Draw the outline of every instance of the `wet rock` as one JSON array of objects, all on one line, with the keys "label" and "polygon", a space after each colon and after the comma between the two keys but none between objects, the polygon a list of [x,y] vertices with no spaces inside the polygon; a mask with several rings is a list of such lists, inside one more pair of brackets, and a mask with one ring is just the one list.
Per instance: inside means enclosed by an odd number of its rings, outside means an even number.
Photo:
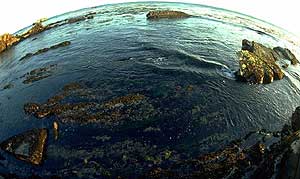
[{"label": "wet rock", "polygon": [[[300,134],[300,130],[292,133],[286,133],[285,128],[283,128],[281,132],[286,134],[281,135],[280,140],[276,142],[270,143],[268,147],[263,143],[259,141],[252,145],[246,145],[252,137],[251,136],[258,134],[267,134],[266,131],[251,132],[244,137],[233,141],[223,148],[219,149],[218,151],[205,154],[186,160],[179,160],[173,165],[164,168],[158,167],[151,170],[143,177],[148,178],[173,178],[177,179],[190,178],[209,178],[213,179],[224,178],[279,178],[282,176],[281,178],[288,178],[292,175],[295,179],[300,175],[298,163],[299,162],[300,144],[299,140]],[[278,161],[283,161],[283,165],[286,170],[275,171],[279,167]],[[289,157],[283,158],[284,154]],[[269,139],[271,142],[275,138]]]},{"label": "wet rock", "polygon": [[29,37],[37,34],[42,32],[46,30],[47,29],[43,26],[41,21],[37,21],[37,22],[33,24],[32,28],[28,30],[28,31],[21,35],[22,38],[25,39]]},{"label": "wet rock", "polygon": [[40,105],[36,103],[28,103],[24,105],[24,111],[28,114],[35,114],[38,110],[39,112],[40,106]]},{"label": "wet rock", "polygon": [[[115,126],[123,123],[126,121],[134,121],[145,120],[153,116],[153,106],[148,102],[148,98],[146,96],[139,94],[130,94],[123,96],[117,97],[102,103],[98,102],[95,102],[94,96],[96,95],[91,93],[89,88],[84,87],[77,83],[71,83],[64,86],[62,92],[52,97],[44,104],[28,103],[24,105],[25,113],[33,115],[40,119],[49,117],[54,116],[61,122],[67,123],[74,122],[83,124],[88,123],[101,123],[107,126]],[[63,101],[67,98],[79,99],[84,96],[85,99],[82,101],[78,100],[75,102],[64,103]]]},{"label": "wet rock", "polygon": [[[41,19],[35,22],[29,30],[22,34],[17,35],[15,36],[7,33],[0,36],[0,53],[4,51],[11,46],[15,45],[21,41],[38,34],[47,30],[48,30],[65,25],[79,22],[94,18],[95,12],[90,12],[86,14],[85,15],[73,18],[63,20],[48,24],[49,25],[44,26],[42,23],[48,19],[45,18]],[[35,54],[29,53],[24,56],[24,58],[28,58]],[[41,49],[40,53],[41,52],[44,52],[50,50],[46,48],[47,49]],[[35,37],[34,40],[36,39]]]},{"label": "wet rock", "polygon": [[274,81],[272,80],[279,80],[283,78],[284,74],[279,66],[276,64],[275,51],[260,44],[253,41],[253,42],[247,41],[249,40],[244,39],[242,42],[242,50],[238,53],[239,57],[239,64],[240,68],[237,72],[238,79],[242,79],[243,81],[247,81],[260,84],[265,83],[270,83]]},{"label": "wet rock", "polygon": [[290,63],[293,65],[295,65],[299,63],[299,62],[296,57],[289,49],[280,47],[276,47],[272,49],[277,53],[277,56],[278,54],[277,58],[282,59],[286,59],[292,62]]},{"label": "wet rock", "polygon": [[284,64],[283,66],[282,64],[282,68],[286,69],[286,67],[287,69],[289,65],[288,64]]},{"label": "wet rock", "polygon": [[293,131],[295,131],[300,130],[300,105],[299,108],[298,106],[292,115],[292,118],[291,123]]},{"label": "wet rock", "polygon": [[20,41],[20,38],[17,37],[13,35],[7,33],[0,36],[0,53],[4,51],[8,48],[12,46]]},{"label": "wet rock", "polygon": [[10,84],[5,85],[3,88],[5,90],[6,89],[10,89],[14,87],[14,85],[10,83]]},{"label": "wet rock", "polygon": [[299,166],[300,160],[300,141],[299,139],[297,140],[291,144],[291,148],[288,151],[284,156],[282,162],[281,160],[280,177],[277,178],[283,179],[287,178],[292,179],[296,179],[300,178],[300,164]]},{"label": "wet rock", "polygon": [[25,161],[35,165],[39,165],[42,163],[45,147],[45,145],[47,137],[47,129],[35,129],[19,134],[8,139],[0,144],[0,148],[5,151],[14,155],[17,159]]},{"label": "wet rock", "polygon": [[20,78],[26,77],[24,78],[26,79],[22,82],[25,84],[30,84],[37,81],[44,79],[52,75],[53,68],[54,69],[55,69],[57,65],[51,65],[49,66],[36,69],[33,70],[27,73]]},{"label": "wet rock", "polygon": [[80,17],[76,17],[68,19],[68,23],[74,23],[85,20],[85,17],[83,16],[78,16]]},{"label": "wet rock", "polygon": [[59,43],[50,47],[45,48],[41,49],[34,53],[28,53],[19,60],[20,61],[27,59],[40,54],[45,53],[51,50],[57,49],[63,47],[69,46],[72,43],[69,41],[66,41]]},{"label": "wet rock", "polygon": [[67,23],[70,24],[82,21],[89,19],[93,19],[95,14],[94,12],[91,12],[85,15],[71,18],[67,20]]},{"label": "wet rock", "polygon": [[58,127],[59,129],[58,122],[54,121],[53,124],[53,129],[54,139],[57,140],[58,139],[59,131]]},{"label": "wet rock", "polygon": [[177,11],[166,10],[162,11],[151,11],[146,15],[147,19],[151,20],[156,19],[171,18],[169,19],[173,18],[171,19],[186,18],[187,18],[192,16],[188,14],[183,12]]}]

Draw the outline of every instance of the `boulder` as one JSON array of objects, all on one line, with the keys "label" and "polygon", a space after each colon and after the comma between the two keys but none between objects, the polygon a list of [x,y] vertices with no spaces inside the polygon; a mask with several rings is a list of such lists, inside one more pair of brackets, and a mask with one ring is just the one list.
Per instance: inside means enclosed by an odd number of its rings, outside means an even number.
[{"label": "boulder", "polygon": [[162,11],[151,11],[146,15],[148,20],[153,19],[171,18],[187,18],[192,16],[188,14],[180,11],[164,10]]},{"label": "boulder", "polygon": [[5,151],[9,153],[14,155],[17,159],[28,162],[35,165],[40,165],[42,162],[46,140],[48,134],[47,129],[42,128],[44,129],[35,129],[28,131],[25,132],[12,137],[6,140],[0,144],[0,148]]},{"label": "boulder", "polygon": [[9,47],[13,45],[18,42],[19,42],[20,39],[17,37],[13,35],[7,33],[0,36],[0,53],[7,49]]},{"label": "boulder", "polygon": [[248,81],[259,84],[266,83],[271,83],[274,79],[279,80],[283,78],[284,74],[281,69],[276,63],[276,59],[275,57],[276,53],[274,50],[254,41],[251,42],[245,39],[242,42],[242,51],[238,52],[239,60],[239,65],[240,67],[236,74],[238,77],[238,79],[243,79],[244,81]]}]

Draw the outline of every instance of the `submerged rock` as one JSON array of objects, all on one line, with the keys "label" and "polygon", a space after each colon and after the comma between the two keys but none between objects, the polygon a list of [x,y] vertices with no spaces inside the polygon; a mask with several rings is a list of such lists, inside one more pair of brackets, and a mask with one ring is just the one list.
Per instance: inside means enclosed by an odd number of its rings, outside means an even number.
[{"label": "submerged rock", "polygon": [[299,63],[299,62],[296,57],[289,49],[280,47],[276,47],[272,49],[276,52],[278,56],[274,56],[278,59],[286,59],[292,62],[290,63],[293,65],[295,65]]},{"label": "submerged rock", "polygon": [[14,85],[10,83],[6,85],[2,88],[5,90],[6,89],[10,89],[14,87]]},{"label": "submerged rock", "polygon": [[49,66],[36,69],[33,70],[27,73],[20,78],[24,78],[23,77],[26,79],[22,82],[25,84],[30,84],[37,81],[44,79],[52,75],[52,70],[56,68],[57,65],[55,64]]},{"label": "submerged rock", "polygon": [[[64,86],[62,92],[56,95],[49,99],[46,103],[42,104],[32,103],[28,103],[24,105],[24,109],[25,113],[33,115],[37,118],[41,119],[53,116],[58,120],[64,123],[79,123],[83,124],[88,123],[100,123],[104,124],[108,126],[115,126],[124,123],[124,122],[145,120],[153,115],[154,110],[152,105],[148,102],[148,98],[141,94],[130,94],[123,96],[117,97],[102,103],[98,102],[95,102],[95,94],[92,93],[91,89],[84,87],[77,83],[71,83]],[[78,99],[73,102],[64,102],[67,98]],[[79,100],[84,96],[84,100]]]},{"label": "submerged rock", "polygon": [[[300,135],[299,131],[292,133],[286,134],[284,127],[281,132],[282,135],[279,141],[273,143],[267,147],[263,142],[267,143],[264,138],[252,145],[247,144],[248,140],[252,140],[250,136],[257,134],[257,132],[251,133],[251,132],[244,137],[231,142],[226,146],[215,152],[208,153],[188,160],[179,160],[173,165],[163,168],[154,168],[145,175],[145,178],[151,178],[155,179],[168,178],[180,179],[191,178],[209,178],[213,179],[224,178],[275,178],[279,176],[290,176],[293,174],[297,173],[299,166],[296,165],[300,157],[292,159],[293,161],[286,162],[286,158],[281,157],[284,155],[289,154],[290,149],[295,148],[295,142],[299,140]],[[279,167],[280,160],[284,163],[290,163],[289,166],[293,166],[295,168],[289,168],[289,174],[282,170],[278,171],[275,170]],[[298,156],[299,154],[300,145],[297,145],[298,149]],[[269,136],[271,134],[264,134]]]},{"label": "submerged rock", "polygon": [[171,18],[187,18],[192,16],[188,14],[183,12],[177,11],[167,10],[163,10],[165,11],[151,11],[146,15],[147,19],[154,19]]},{"label": "submerged rock", "polygon": [[284,74],[280,67],[276,63],[277,58],[276,57],[276,53],[274,50],[254,41],[251,42],[245,39],[242,42],[242,50],[238,53],[239,57],[239,63],[240,69],[236,73],[237,76],[245,81],[250,81],[250,82],[262,84],[263,83],[270,83],[274,80],[279,80],[283,78]]},{"label": "submerged rock", "polygon": [[20,61],[27,59],[40,54],[45,53],[51,50],[57,49],[57,48],[69,46],[72,43],[69,41],[65,41],[60,43],[59,43],[52,46],[41,49],[34,53],[28,53],[19,60]]},{"label": "submerged rock", "polygon": [[14,155],[17,159],[25,161],[35,165],[39,165],[42,163],[47,135],[47,129],[35,129],[19,134],[8,139],[0,144],[1,149]]}]

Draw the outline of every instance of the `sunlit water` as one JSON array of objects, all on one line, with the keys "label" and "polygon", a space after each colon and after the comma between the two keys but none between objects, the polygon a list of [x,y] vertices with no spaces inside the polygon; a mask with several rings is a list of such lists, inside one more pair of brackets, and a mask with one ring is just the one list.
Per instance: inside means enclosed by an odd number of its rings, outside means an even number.
[{"label": "sunlit water", "polygon": [[[74,24],[58,27],[29,38],[0,55],[0,85],[13,84],[14,88],[0,91],[0,141],[29,129],[43,127],[50,128],[50,136],[47,144],[46,159],[42,167],[34,167],[19,161],[6,154],[7,160],[0,164],[0,172],[12,172],[21,175],[29,175],[33,170],[36,174],[48,176],[54,174],[62,175],[74,170],[84,170],[82,162],[86,158],[95,161],[103,168],[108,169],[114,174],[138,175],[148,170],[152,166],[141,159],[140,164],[124,163],[124,155],[133,158],[143,155],[156,155],[165,150],[173,151],[177,158],[188,158],[218,149],[231,140],[240,137],[253,130],[264,129],[273,131],[281,129],[284,123],[288,123],[293,110],[300,104],[299,77],[299,66],[287,68],[285,79],[266,85],[252,85],[236,81],[233,72],[238,69],[238,60],[236,53],[241,47],[241,39],[253,40],[271,47],[280,45],[292,49],[297,56],[300,49],[282,37],[290,36],[281,29],[250,17],[223,10],[196,5],[172,3],[131,3],[96,7],[66,14],[49,19],[46,23],[54,22],[59,20],[92,12],[97,12],[96,18]],[[24,113],[23,105],[28,102],[44,103],[47,99],[59,92],[64,85],[75,81],[83,81],[91,88],[98,89],[99,95],[98,100],[102,101],[127,94],[138,93],[161,102],[158,108],[163,112],[173,111],[172,115],[165,115],[152,121],[134,126],[111,129],[106,129],[96,124],[87,125],[61,124],[59,140],[54,142],[51,132],[52,119],[39,120]],[[157,9],[168,9],[184,11],[196,16],[187,19],[146,21],[146,12]],[[23,84],[23,75],[31,70],[52,64],[58,64],[51,77],[29,84]],[[73,42],[70,46],[50,51],[25,61],[18,60],[27,53],[35,52],[39,49],[59,43],[67,40]],[[81,178],[95,178],[102,175],[98,170],[98,175],[86,169]],[[274,28],[278,33],[274,34],[263,31],[260,27]],[[109,97],[101,97],[102,89],[111,92]],[[100,136],[107,136],[108,140],[95,140]],[[149,127],[155,128],[154,132],[144,132]]]}]

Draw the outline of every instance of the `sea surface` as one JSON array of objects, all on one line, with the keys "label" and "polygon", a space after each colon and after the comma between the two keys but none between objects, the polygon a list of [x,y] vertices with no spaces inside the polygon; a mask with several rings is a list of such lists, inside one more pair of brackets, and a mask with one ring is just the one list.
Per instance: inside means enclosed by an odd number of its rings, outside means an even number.
[{"label": "sea surface", "polygon": [[[3,151],[0,152],[6,160],[0,161],[0,173],[12,173],[22,176],[37,175],[47,177],[54,175],[78,178],[95,178],[122,175],[134,178],[157,166],[166,166],[177,160],[190,158],[219,149],[232,140],[243,136],[252,131],[263,129],[270,131],[277,131],[290,122],[291,114],[300,103],[300,76],[299,66],[290,66],[284,70],[286,77],[282,80],[265,85],[257,85],[235,81],[234,72],[239,69],[237,53],[241,48],[241,40],[246,39],[258,42],[270,47],[280,46],[289,48],[299,59],[300,50],[293,36],[284,30],[273,25],[246,15],[215,8],[193,4],[146,2],[109,5],[85,9],[56,16],[46,20],[46,24],[92,12],[96,13],[95,18],[57,27],[28,38],[0,55],[0,141],[33,128],[48,128],[50,132],[47,144],[46,156],[42,166],[34,166],[18,160]],[[39,119],[25,113],[23,107],[28,102],[44,103],[51,97],[60,92],[63,86],[72,82],[81,82],[94,92],[96,102],[103,102],[130,94],[143,94],[156,113],[149,119],[141,119],[140,122],[118,125],[108,128],[96,123],[85,124],[75,123],[59,123],[59,140],[54,140],[52,134],[53,118]],[[151,10],[165,10],[167,9],[183,11],[194,16],[186,19],[164,19],[156,21],[146,20],[146,14]],[[32,70],[56,64],[49,77],[29,84],[24,84],[24,75]],[[33,53],[43,48],[57,44],[64,41],[70,41],[71,45],[46,52],[23,61],[18,60],[28,53]],[[14,85],[9,89],[1,89],[8,84]],[[157,159],[165,157],[169,157],[167,161]],[[22,33],[31,27],[15,32]]]}]

